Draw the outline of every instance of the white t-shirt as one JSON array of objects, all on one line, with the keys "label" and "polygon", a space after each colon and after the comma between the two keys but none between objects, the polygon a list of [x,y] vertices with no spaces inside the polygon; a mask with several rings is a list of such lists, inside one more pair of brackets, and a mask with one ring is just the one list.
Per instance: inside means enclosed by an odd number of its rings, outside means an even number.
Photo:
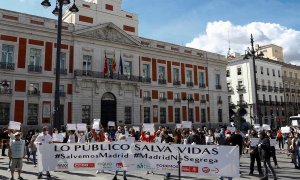
[{"label": "white t-shirt", "polygon": [[45,135],[42,133],[40,133],[37,137],[34,143],[43,143],[41,144],[52,142],[52,138],[51,135],[47,134]]}]

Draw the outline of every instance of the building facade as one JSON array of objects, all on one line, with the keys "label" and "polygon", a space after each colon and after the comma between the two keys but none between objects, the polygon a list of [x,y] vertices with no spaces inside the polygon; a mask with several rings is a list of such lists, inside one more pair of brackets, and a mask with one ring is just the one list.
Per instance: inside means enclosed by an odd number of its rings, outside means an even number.
[{"label": "building facade", "polygon": [[[225,69],[227,62],[224,56],[204,51],[141,37],[138,36],[138,20],[137,15],[121,10],[121,0],[94,0],[92,1],[75,1],[80,10],[77,14],[64,13],[62,39],[60,94],[61,112],[60,125],[71,123],[83,123],[92,124],[93,119],[101,118],[102,126],[107,126],[107,121],[114,121],[118,125],[141,125],[145,123],[152,123],[159,125],[174,126],[182,121],[192,121],[195,127],[206,126],[216,126],[229,123]],[[0,125],[7,125],[9,121],[15,120],[20,122],[25,126],[34,128],[38,126],[51,125],[53,116],[54,97],[57,24],[56,20],[10,11],[1,9],[0,14],[0,45],[2,53],[0,68]]]}]

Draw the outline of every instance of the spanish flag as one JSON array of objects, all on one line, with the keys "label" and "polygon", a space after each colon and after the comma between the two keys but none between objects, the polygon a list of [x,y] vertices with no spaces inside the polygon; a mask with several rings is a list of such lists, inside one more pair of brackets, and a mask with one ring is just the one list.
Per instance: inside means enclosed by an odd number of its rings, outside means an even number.
[{"label": "spanish flag", "polygon": [[115,72],[116,70],[116,64],[115,53],[114,51],[114,55],[112,61],[112,71]]}]

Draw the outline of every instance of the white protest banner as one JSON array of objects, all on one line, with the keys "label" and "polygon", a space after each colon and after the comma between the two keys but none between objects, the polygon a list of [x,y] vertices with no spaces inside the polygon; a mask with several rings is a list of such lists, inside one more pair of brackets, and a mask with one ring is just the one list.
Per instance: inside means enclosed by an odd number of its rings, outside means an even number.
[{"label": "white protest banner", "polygon": [[282,134],[283,133],[290,133],[290,127],[281,127]]},{"label": "white protest banner", "polygon": [[213,143],[214,142],[213,137],[214,136],[207,136],[205,137],[207,145],[209,143]]},{"label": "white protest banner", "polygon": [[115,127],[115,122],[113,121],[108,121],[108,127]]},{"label": "white protest banner", "polygon": [[131,143],[135,142],[135,137],[127,137],[127,142]]},{"label": "white protest banner", "polygon": [[97,130],[100,129],[100,119],[94,119],[92,130],[93,129]]},{"label": "white protest banner", "polygon": [[76,130],[76,124],[67,124],[67,130]]},{"label": "white protest banner", "polygon": [[52,141],[55,142],[63,142],[64,137],[63,134],[59,133],[58,134],[54,133],[52,137]]},{"label": "white protest banner", "polygon": [[227,130],[230,130],[231,133],[233,133],[237,130],[236,129],[235,127],[229,127],[228,125]]},{"label": "white protest banner", "polygon": [[155,132],[154,125],[153,123],[144,123],[143,126],[143,131]]},{"label": "white protest banner", "polygon": [[21,123],[19,122],[13,121],[9,121],[9,124],[8,129],[15,130],[20,130],[21,126]]},{"label": "white protest banner", "polygon": [[270,125],[266,124],[263,124],[262,126],[263,130],[271,130]]},{"label": "white protest banner", "polygon": [[292,120],[292,126],[298,126],[299,124],[298,125],[298,120]]},{"label": "white protest banner", "polygon": [[270,139],[270,145],[272,146],[276,146],[276,139]]},{"label": "white protest banner", "polygon": [[257,145],[260,139],[258,138],[250,138],[250,146],[251,146],[253,147]]},{"label": "white protest banner", "polygon": [[257,132],[262,131],[262,127],[258,124],[254,124],[254,128]]},{"label": "white protest banner", "polygon": [[214,176],[239,177],[239,151],[238,147],[232,146],[200,145],[167,144],[155,143],[146,143],[136,142],[132,143],[126,142],[103,142],[101,143],[72,143],[66,144],[62,143],[54,144],[44,144],[38,146],[38,161],[39,171],[68,171],[105,170],[134,171],[140,170],[141,171],[168,172],[173,174],[178,172],[178,167],[179,153],[182,157],[181,164],[181,171],[182,175],[193,177],[206,176]]},{"label": "white protest banner", "polygon": [[176,128],[179,129],[183,128],[182,127],[182,124],[176,124]]},{"label": "white protest banner", "polygon": [[140,131],[140,127],[138,126],[133,126],[133,129],[136,131]]},{"label": "white protest banner", "polygon": [[182,128],[185,129],[183,128],[191,129],[192,127],[192,122],[190,121],[182,121]]},{"label": "white protest banner", "polygon": [[87,125],[84,123],[78,123],[76,126],[78,131],[86,131],[87,129]]}]

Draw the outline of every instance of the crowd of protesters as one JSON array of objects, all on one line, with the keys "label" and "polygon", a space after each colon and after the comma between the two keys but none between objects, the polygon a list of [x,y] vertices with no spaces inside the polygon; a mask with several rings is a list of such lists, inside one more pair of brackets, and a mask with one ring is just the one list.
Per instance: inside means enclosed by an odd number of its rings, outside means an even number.
[{"label": "crowd of protesters", "polygon": [[[290,133],[284,133],[279,129],[276,131],[257,131],[252,127],[247,133],[243,133],[238,130],[232,132],[224,126],[213,130],[206,127],[195,129],[171,129],[167,127],[159,127],[156,131],[152,132],[141,130],[141,131],[125,126],[118,126],[116,130],[115,127],[104,128],[100,127],[95,129],[89,128],[85,131],[67,131],[63,130],[59,132],[54,128],[50,134],[47,127],[43,127],[42,132],[38,130],[30,130],[25,134],[19,131],[4,129],[0,131],[0,138],[2,146],[2,156],[6,156],[6,149],[8,149],[8,155],[10,160],[8,169],[11,171],[12,175],[11,179],[14,179],[14,171],[18,169],[19,179],[21,179],[22,161],[23,157],[32,162],[35,168],[37,165],[36,155],[37,149],[37,145],[41,145],[45,143],[91,143],[117,141],[125,141],[130,138],[137,142],[189,144],[194,145],[225,145],[238,147],[240,156],[245,153],[250,153],[250,170],[249,175],[254,175],[255,160],[258,172],[262,179],[268,179],[268,168],[272,174],[274,179],[278,179],[269,159],[273,159],[275,167],[279,168],[276,156],[276,148],[271,146],[270,139],[276,139],[279,150],[283,151],[286,144],[286,152],[292,163],[294,163],[296,169],[300,169],[300,137],[299,130],[291,128]],[[258,144],[251,144],[251,138],[259,138]],[[117,180],[118,170],[116,172],[113,180]],[[124,180],[128,179],[124,170],[123,175]],[[38,172],[38,178],[42,178],[42,172]],[[46,175],[49,179],[51,176],[47,170]],[[14,147],[19,145],[19,151]],[[168,173],[165,179],[168,179],[170,174]],[[265,170],[263,172],[261,161]]]}]

